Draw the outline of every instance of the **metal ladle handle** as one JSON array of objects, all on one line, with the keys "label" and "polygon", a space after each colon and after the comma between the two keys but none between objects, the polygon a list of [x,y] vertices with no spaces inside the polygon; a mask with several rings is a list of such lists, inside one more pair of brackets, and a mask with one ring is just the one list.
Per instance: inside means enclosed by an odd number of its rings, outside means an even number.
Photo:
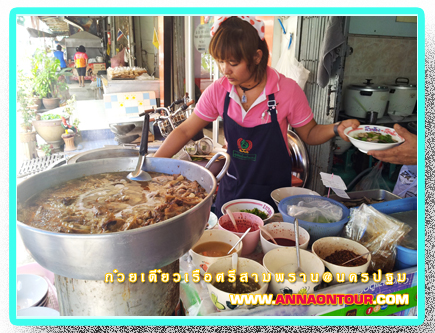
[{"label": "metal ladle handle", "polygon": [[296,246],[297,258],[298,270],[300,270],[300,259],[299,242],[299,227],[298,220],[296,217],[294,222],[295,230],[295,234]]},{"label": "metal ladle handle", "polygon": [[144,156],[147,154],[148,150],[148,138],[149,124],[150,116],[147,112],[144,117],[143,127],[142,131],[142,135],[140,145],[139,155]]}]

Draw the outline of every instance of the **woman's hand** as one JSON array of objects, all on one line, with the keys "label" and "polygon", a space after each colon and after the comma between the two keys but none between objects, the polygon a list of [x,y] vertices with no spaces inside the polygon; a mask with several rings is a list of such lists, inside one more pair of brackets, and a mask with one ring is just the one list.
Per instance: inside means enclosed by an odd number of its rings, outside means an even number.
[{"label": "woman's hand", "polygon": [[373,151],[375,150],[368,151],[368,155],[372,156],[377,159],[387,163],[409,165],[417,165],[417,136],[411,133],[406,129],[395,123],[394,128],[397,133],[405,139],[405,142],[395,147],[385,150]]},{"label": "woman's hand", "polygon": [[344,134],[344,130],[349,127],[351,127],[354,129],[358,128],[360,126],[360,122],[358,120],[354,119],[348,119],[343,121],[342,121],[338,127],[337,130],[339,134],[342,139],[348,142],[350,142],[349,138]]}]

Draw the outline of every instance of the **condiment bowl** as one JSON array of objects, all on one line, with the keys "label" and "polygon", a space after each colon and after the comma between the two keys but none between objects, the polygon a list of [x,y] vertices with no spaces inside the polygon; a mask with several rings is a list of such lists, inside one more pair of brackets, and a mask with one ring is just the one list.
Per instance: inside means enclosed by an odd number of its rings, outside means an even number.
[{"label": "condiment bowl", "polygon": [[288,197],[296,195],[312,195],[319,196],[321,195],[316,192],[305,188],[297,187],[284,187],[276,189],[275,190],[271,192],[271,197],[275,202],[277,206],[281,200],[287,197]]},{"label": "condiment bowl", "polygon": [[[362,125],[355,129],[349,127],[344,130],[344,134],[348,137],[353,145],[358,148],[361,152],[366,153],[371,150],[384,150],[389,149],[402,143],[405,141],[404,138],[397,134],[397,132],[392,128],[374,125]],[[361,133],[378,133],[384,135],[390,134],[393,139],[397,141],[396,143],[378,143],[363,141],[353,137]]]},{"label": "condiment bowl", "polygon": [[[211,300],[218,310],[225,311],[249,307],[246,305],[232,305],[229,297],[230,293],[224,292],[211,284],[216,281],[216,275],[223,272],[226,277],[228,277],[228,271],[232,269],[232,258],[222,258],[214,263],[210,266],[207,273],[211,274],[213,278],[211,282],[206,284],[207,286]],[[267,291],[269,283],[263,281],[263,274],[267,273],[266,269],[256,261],[244,258],[238,258],[238,268],[236,272],[236,276],[247,272],[250,278],[253,278],[252,274],[256,273],[258,277],[258,284],[260,285],[260,289],[251,293],[245,295],[263,294]]]},{"label": "condiment bowl", "polygon": [[256,215],[248,213],[234,212],[233,214],[236,221],[238,227],[240,226],[244,226],[244,229],[239,228],[239,232],[232,231],[234,227],[232,223],[228,214],[226,214],[220,217],[218,222],[219,228],[231,232],[239,237],[241,237],[248,227],[252,225],[251,230],[242,240],[243,246],[241,254],[242,256],[246,256],[254,251],[259,241],[260,237],[260,228],[257,226],[263,226],[264,224],[262,219]]},{"label": "condiment bowl", "polygon": [[[233,247],[238,240],[239,240],[239,236],[229,231],[220,229],[213,229],[205,231],[197,243],[189,251],[190,256],[191,254],[193,265],[196,267],[193,269],[199,269],[202,276],[213,263],[222,258],[231,258],[231,254],[220,257],[214,257],[206,256],[196,253],[193,249],[197,246],[209,242],[222,242],[227,244]],[[236,251],[240,258],[242,251],[243,241],[236,246]]]},{"label": "condiment bowl", "polygon": [[333,275],[332,285],[337,283],[336,274],[344,273],[346,282],[349,282],[349,274],[354,273],[358,275],[367,272],[371,259],[371,253],[364,257],[367,258],[367,263],[363,265],[352,267],[340,266],[327,261],[324,259],[336,251],[345,250],[351,251],[358,255],[362,255],[370,251],[366,247],[355,241],[346,238],[338,237],[326,237],[315,241],[312,245],[312,252],[323,262],[326,267]]},{"label": "condiment bowl", "polygon": [[[294,224],[285,222],[273,222],[268,224],[263,227],[265,229],[275,238],[286,238],[295,241]],[[262,231],[260,231],[260,240],[264,255],[275,248],[290,247],[294,246],[287,246],[277,245],[273,243],[269,236]],[[299,226],[299,231],[300,249],[307,249],[310,238],[309,233],[303,228]]]},{"label": "condiment bowl", "polygon": [[266,224],[274,215],[274,208],[270,205],[264,202],[258,200],[250,199],[237,199],[228,202],[224,204],[221,208],[222,214],[226,214],[226,209],[229,208],[233,212],[241,212],[241,210],[252,210],[256,208],[260,211],[262,211],[267,214],[267,218],[262,221]]},{"label": "condiment bowl", "polygon": [[[322,280],[322,276],[325,271],[325,267],[322,261],[315,255],[308,251],[300,249],[300,255],[301,269],[306,275],[306,283],[299,276],[295,282],[290,282],[288,274],[296,272],[297,266],[297,262],[296,247],[280,247],[270,251],[263,257],[263,265],[270,274],[271,272],[271,280],[269,284],[269,289],[274,295],[281,294],[301,294],[312,293],[318,289]],[[285,280],[282,282],[277,282],[275,278],[275,273],[283,273]],[[313,275],[313,281],[311,281],[311,275]]]}]

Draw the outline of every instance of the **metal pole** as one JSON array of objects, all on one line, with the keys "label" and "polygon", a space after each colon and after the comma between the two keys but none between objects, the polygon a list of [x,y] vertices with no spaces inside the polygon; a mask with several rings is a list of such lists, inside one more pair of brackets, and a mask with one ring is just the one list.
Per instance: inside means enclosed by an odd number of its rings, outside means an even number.
[{"label": "metal pole", "polygon": [[188,92],[191,97],[195,98],[194,61],[194,45],[193,41],[194,27],[194,20],[193,16],[189,16],[185,18],[185,41],[186,49],[185,47],[186,63],[186,92]]},{"label": "metal pole", "polygon": [[134,62],[135,54],[134,33],[133,30],[133,20],[132,16],[129,16],[129,41],[130,55],[129,60],[131,68],[132,67],[136,64]]}]

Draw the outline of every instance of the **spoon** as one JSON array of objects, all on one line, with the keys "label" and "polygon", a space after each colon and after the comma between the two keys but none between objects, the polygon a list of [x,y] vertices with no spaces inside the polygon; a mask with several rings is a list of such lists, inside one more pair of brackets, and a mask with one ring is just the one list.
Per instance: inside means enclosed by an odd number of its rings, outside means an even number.
[{"label": "spoon", "polygon": [[342,266],[343,266],[348,263],[354,260],[369,254],[371,252],[366,252],[368,253],[365,253],[356,257],[345,262],[339,265]]},{"label": "spoon", "polygon": [[299,241],[299,227],[298,220],[299,219],[295,218],[294,226],[295,230],[296,252],[297,254],[297,265],[298,265],[297,269],[295,273],[298,277],[300,273],[304,273],[305,274],[300,265],[300,260]]},{"label": "spoon", "polygon": [[226,209],[227,214],[229,215],[230,219],[233,224],[235,228],[236,232],[238,232],[238,230],[236,222],[234,217],[231,211],[232,210]]},{"label": "spoon", "polygon": [[249,227],[245,232],[235,244],[228,252],[227,254],[230,254],[232,250],[236,248],[236,247],[248,233],[251,229],[251,227]]},{"label": "spoon", "polygon": [[144,117],[144,121],[142,131],[142,135],[140,145],[139,156],[138,163],[135,170],[127,175],[128,179],[136,181],[149,181],[153,178],[146,172],[142,170],[143,165],[145,162],[146,156],[148,149],[148,137],[149,123],[150,117],[147,112]]},{"label": "spoon", "polygon": [[272,240],[274,244],[278,245],[274,238],[273,237],[264,227],[260,226],[259,225],[260,230],[266,234],[266,235],[270,237],[270,240]]},{"label": "spoon", "polygon": [[[236,271],[237,274],[238,257],[238,256],[237,252],[236,252],[232,254],[232,269]],[[234,289],[234,293],[236,290],[236,286],[237,278],[233,283],[232,288]]]}]

